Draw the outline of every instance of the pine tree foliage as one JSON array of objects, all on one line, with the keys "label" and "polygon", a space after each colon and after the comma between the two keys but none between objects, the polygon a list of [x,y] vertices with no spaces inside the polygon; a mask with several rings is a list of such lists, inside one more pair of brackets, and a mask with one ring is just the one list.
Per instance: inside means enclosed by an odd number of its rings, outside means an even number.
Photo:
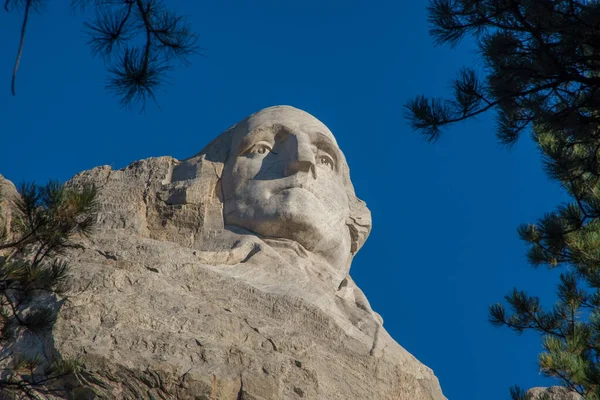
[{"label": "pine tree foliage", "polygon": [[428,8],[432,34],[438,44],[456,45],[467,36],[475,38],[484,66],[483,78],[470,68],[463,69],[453,82],[453,99],[440,99],[417,96],[405,105],[406,114],[413,127],[421,132],[431,141],[438,138],[444,126],[476,116],[489,110],[497,111],[497,135],[501,143],[511,145],[517,140],[521,132],[533,122],[544,125],[546,130],[555,131],[584,140],[596,135],[600,121],[600,115],[591,112],[600,106],[600,77],[597,72],[600,66],[600,0],[430,0]]},{"label": "pine tree foliage", "polygon": [[[69,287],[68,265],[58,257],[67,249],[75,246],[71,239],[76,235],[90,233],[95,220],[95,210],[97,206],[97,192],[93,186],[76,189],[68,189],[56,182],[51,182],[46,185],[24,184],[20,186],[20,197],[15,200],[12,208],[12,220],[8,230],[4,225],[6,221],[1,220],[0,237],[0,363],[11,359],[11,364],[0,372],[0,392],[27,398],[38,398],[48,392],[47,385],[57,378],[78,371],[78,362],[67,360],[43,360],[38,353],[26,351],[17,345],[30,335],[41,335],[50,332],[57,317],[58,308],[55,301],[45,301],[59,295],[64,297]],[[5,215],[0,208],[0,216]]]},{"label": "pine tree foliage", "polygon": [[[534,331],[541,335],[543,350],[538,360],[541,371],[588,400],[600,400],[600,73],[600,0],[431,0],[428,8],[431,32],[438,44],[456,45],[468,35],[476,40],[485,67],[479,77],[473,69],[462,69],[453,83],[454,97],[447,100],[416,97],[405,105],[409,122],[429,140],[437,140],[444,126],[471,118],[490,110],[497,111],[497,136],[502,144],[512,145],[529,126],[542,154],[545,170],[551,179],[561,184],[572,200],[534,222],[520,226],[517,233],[528,245],[527,259],[535,267],[560,268],[562,273],[557,286],[557,297],[554,306],[544,308],[540,299],[516,288],[505,297],[506,303],[490,306],[490,321],[495,325],[508,327],[517,332]],[[513,400],[529,400],[526,392],[516,386],[509,391]]]},{"label": "pine tree foliage", "polygon": [[[198,52],[197,37],[191,30],[185,18],[173,12],[160,0],[71,0],[72,7],[83,12],[93,10],[95,17],[84,25],[93,54],[102,56],[107,66],[109,75],[106,87],[119,97],[122,105],[140,104],[143,108],[148,100],[156,101],[156,91],[164,83],[168,73],[177,61],[188,65],[190,56]],[[23,19],[18,50],[12,77],[11,93],[16,94],[16,79],[24,46],[25,35],[31,12],[40,12],[46,8],[48,0],[5,0],[4,8],[7,12],[23,11]]]},{"label": "pine tree foliage", "polygon": [[[558,206],[555,211],[547,214],[534,223],[520,226],[518,230],[519,235],[529,246],[527,258],[534,267],[560,268],[564,269],[557,287],[557,301],[551,309],[544,309],[540,303],[540,299],[515,289],[505,298],[510,312],[501,303],[490,306],[490,321],[495,325],[508,327],[519,333],[530,330],[540,333],[544,350],[538,360],[541,371],[548,376],[556,378],[565,386],[582,395],[585,400],[600,400],[600,163],[598,159],[600,140],[597,135],[580,142],[573,136],[534,124],[534,137],[542,152],[546,171],[551,178],[561,183],[573,200],[569,203]],[[513,400],[525,399],[518,392],[513,391]]]}]

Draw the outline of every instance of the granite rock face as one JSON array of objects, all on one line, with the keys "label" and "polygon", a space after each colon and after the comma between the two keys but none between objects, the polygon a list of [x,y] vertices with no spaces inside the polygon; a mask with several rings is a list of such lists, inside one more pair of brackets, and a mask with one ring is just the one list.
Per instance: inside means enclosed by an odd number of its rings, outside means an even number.
[{"label": "granite rock face", "polygon": [[11,224],[13,208],[13,204],[14,200],[18,195],[16,188],[13,183],[7,180],[0,174],[0,232],[7,232]]},{"label": "granite rock face", "polygon": [[179,399],[357,399],[445,400],[435,374],[388,336],[381,319],[348,274],[352,258],[364,243],[372,226],[367,206],[355,196],[346,162],[329,129],[311,115],[291,107],[280,106],[267,109],[245,119],[222,134],[197,155],[181,162],[171,157],[147,158],[118,171],[105,166],[82,172],[67,183],[74,187],[93,182],[101,191],[96,230],[91,237],[78,239],[81,246],[65,255],[72,268],[72,296],[60,303],[62,308],[50,340],[43,345],[45,357],[79,358],[86,368],[75,381],[62,382],[78,398]]}]

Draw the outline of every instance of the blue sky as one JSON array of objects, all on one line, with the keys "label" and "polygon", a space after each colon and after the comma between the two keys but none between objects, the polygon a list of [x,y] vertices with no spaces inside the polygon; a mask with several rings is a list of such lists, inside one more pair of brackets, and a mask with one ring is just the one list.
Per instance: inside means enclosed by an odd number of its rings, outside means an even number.
[{"label": "blue sky", "polygon": [[552,384],[540,375],[535,359],[541,344],[536,334],[517,335],[506,329],[493,328],[487,321],[487,309],[516,286],[551,302],[558,271],[534,270],[525,262],[524,248],[515,231],[520,223],[533,221],[567,198],[542,172],[538,152],[527,136],[510,150],[501,147],[495,140],[493,115],[452,127],[438,143],[431,145],[407,126],[401,105],[418,93],[442,97],[449,93],[449,81],[461,65],[479,66],[473,45],[468,42],[455,49],[434,46],[426,22],[426,1],[279,1],[271,0],[210,2],[170,0],[173,9],[188,15],[206,51],[192,59],[193,66],[177,68],[159,97],[160,110],[151,103],[144,114],[121,109],[117,100],[104,90],[104,67],[101,60],[92,58],[81,29],[83,20],[66,6],[51,4],[43,15],[31,16],[15,97],[10,96],[10,79],[18,42],[20,15],[0,12],[0,144],[0,173],[14,182],[55,179],[66,180],[79,171],[105,164],[119,169],[136,160],[153,156],[171,155],[181,159],[197,153],[212,138],[248,114],[270,105],[287,104],[309,111],[331,128],[347,158],[357,195],[367,202],[373,216],[373,232],[352,266],[351,274],[385,321],[384,326],[397,341],[436,373],[446,396],[451,400],[508,399],[508,388],[515,383],[527,387]]}]

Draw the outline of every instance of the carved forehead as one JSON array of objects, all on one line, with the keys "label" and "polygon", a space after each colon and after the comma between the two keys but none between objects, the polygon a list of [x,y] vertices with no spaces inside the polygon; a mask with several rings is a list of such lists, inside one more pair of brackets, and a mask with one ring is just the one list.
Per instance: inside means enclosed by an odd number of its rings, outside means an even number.
[{"label": "carved forehead", "polygon": [[285,126],[291,130],[298,130],[310,134],[315,133],[319,133],[325,136],[336,146],[338,146],[334,136],[328,128],[320,121],[309,113],[290,106],[277,106],[264,109],[250,116],[236,126],[233,141],[234,148],[238,145],[245,136],[261,128],[268,128],[275,125]]}]

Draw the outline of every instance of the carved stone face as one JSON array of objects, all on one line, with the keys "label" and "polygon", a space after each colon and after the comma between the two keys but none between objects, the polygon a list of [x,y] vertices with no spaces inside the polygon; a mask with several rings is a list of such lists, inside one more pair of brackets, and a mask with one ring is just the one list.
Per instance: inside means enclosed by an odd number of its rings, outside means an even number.
[{"label": "carved stone face", "polygon": [[348,173],[346,163],[333,135],[325,125],[306,112],[287,106],[267,108],[250,117],[238,125],[233,133],[231,150],[223,171],[224,220],[226,224],[242,227],[266,237],[291,239],[299,243],[309,250],[325,250],[342,247],[349,254],[349,236],[346,224],[349,214],[348,195],[344,186],[343,175]]}]

